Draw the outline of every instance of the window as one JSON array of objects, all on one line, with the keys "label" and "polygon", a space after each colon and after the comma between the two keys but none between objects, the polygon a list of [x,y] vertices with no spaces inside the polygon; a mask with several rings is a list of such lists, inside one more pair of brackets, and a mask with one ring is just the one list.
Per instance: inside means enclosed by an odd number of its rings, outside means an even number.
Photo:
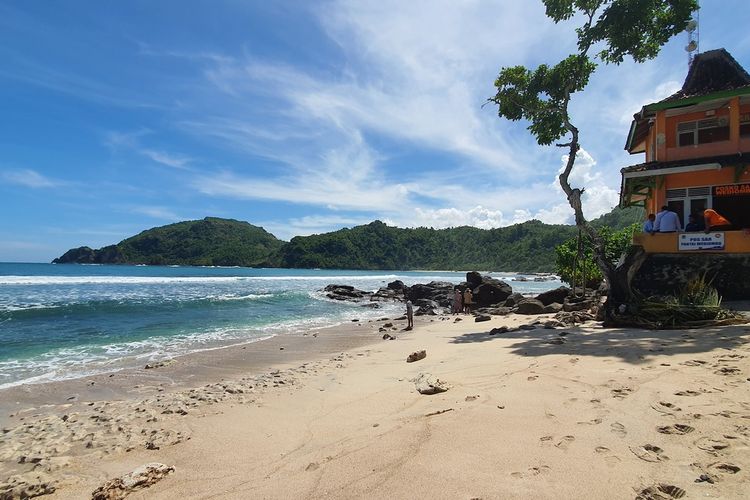
[{"label": "window", "polygon": [[670,189],[666,190],[666,203],[672,211],[677,212],[683,229],[691,214],[696,215],[700,214],[703,209],[711,207],[711,187],[697,187]]},{"label": "window", "polygon": [[[729,125],[727,116],[718,117],[695,121],[678,123],[677,128],[677,143],[679,147],[723,141],[729,140]],[[748,121],[748,132],[750,135],[750,121]]]},{"label": "window", "polygon": [[750,113],[745,113],[740,115],[740,137],[750,137]]}]

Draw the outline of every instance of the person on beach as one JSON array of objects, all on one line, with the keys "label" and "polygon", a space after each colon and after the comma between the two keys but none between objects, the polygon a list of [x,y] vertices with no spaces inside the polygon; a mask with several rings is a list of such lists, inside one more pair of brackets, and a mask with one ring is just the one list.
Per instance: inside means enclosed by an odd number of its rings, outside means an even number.
[{"label": "person on beach", "polygon": [[681,225],[679,217],[676,213],[670,210],[668,206],[664,205],[659,213],[656,215],[654,225],[654,231],[661,233],[671,233],[681,231]]},{"label": "person on beach", "polygon": [[732,226],[731,222],[714,210],[709,208],[703,211],[703,217],[705,225],[704,233],[708,233],[712,231],[718,231],[731,230]]},{"label": "person on beach", "polygon": [[655,218],[655,214],[651,213],[653,214],[649,214],[647,219],[643,225],[643,232],[651,234],[654,234],[655,231],[654,226]]},{"label": "person on beach", "polygon": [[470,288],[468,286],[463,294],[463,305],[464,313],[469,314],[471,313],[471,306],[473,302],[473,294]]},{"label": "person on beach", "polygon": [[452,304],[452,314],[458,314],[463,311],[462,294],[460,290],[457,286],[455,289],[454,287],[454,292]]},{"label": "person on beach", "polygon": [[413,327],[413,306],[411,301],[407,299],[406,305],[406,309],[407,325],[406,330],[411,330]]}]

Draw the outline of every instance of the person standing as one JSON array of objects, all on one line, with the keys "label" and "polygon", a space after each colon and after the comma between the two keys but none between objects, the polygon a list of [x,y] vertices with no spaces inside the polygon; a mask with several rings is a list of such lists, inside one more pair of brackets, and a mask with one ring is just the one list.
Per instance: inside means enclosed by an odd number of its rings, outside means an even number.
[{"label": "person standing", "polygon": [[454,292],[452,303],[452,313],[455,314],[462,312],[463,308],[462,298],[462,294],[459,288],[455,287]]},{"label": "person standing", "polygon": [[471,306],[473,302],[473,294],[470,288],[468,286],[463,293],[463,305],[464,313],[469,314],[471,313]]},{"label": "person standing", "polygon": [[654,226],[656,216],[652,213],[653,214],[649,214],[647,220],[644,222],[643,227],[643,232],[651,234],[654,234],[655,231]]},{"label": "person standing", "polygon": [[703,217],[705,225],[704,233],[708,233],[712,231],[717,231],[732,230],[732,223],[724,217],[714,210],[709,208],[703,211]]},{"label": "person standing", "polygon": [[406,330],[411,330],[413,327],[413,306],[411,301],[407,300],[406,304],[406,308],[407,326]]},{"label": "person standing", "polygon": [[655,216],[654,228],[655,232],[664,233],[671,233],[681,231],[681,223],[677,214],[669,209],[667,205],[661,207],[661,211]]},{"label": "person standing", "polygon": [[703,217],[699,217],[694,214],[690,214],[688,223],[685,227],[685,232],[699,232],[704,230],[705,228]]}]

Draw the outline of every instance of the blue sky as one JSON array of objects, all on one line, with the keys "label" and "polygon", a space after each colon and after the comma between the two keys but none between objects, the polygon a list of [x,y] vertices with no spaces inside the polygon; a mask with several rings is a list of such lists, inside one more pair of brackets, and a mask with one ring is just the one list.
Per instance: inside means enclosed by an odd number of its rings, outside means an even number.
[{"label": "blue sky", "polygon": [[[339,229],[379,219],[399,227],[472,225],[489,229],[535,218],[551,223],[571,222],[571,213],[555,180],[562,161],[559,148],[537,146],[522,123],[500,120],[484,100],[493,94],[493,80],[501,66],[554,63],[574,50],[573,24],[549,22],[537,1],[262,1],[218,0],[46,1],[0,1],[0,261],[48,261],[74,246],[101,247],[154,226],[208,216],[233,218],[258,224],[282,239]],[[574,121],[581,128],[583,149],[574,181],[587,187],[585,209],[589,218],[606,212],[616,203],[620,168],[643,160],[622,151],[632,113],[680,88],[687,70],[686,37],[675,38],[656,60],[641,65],[601,66],[586,91],[571,104]],[[726,47],[743,66],[750,69],[750,6],[746,0],[703,0],[700,22],[701,50]]]}]

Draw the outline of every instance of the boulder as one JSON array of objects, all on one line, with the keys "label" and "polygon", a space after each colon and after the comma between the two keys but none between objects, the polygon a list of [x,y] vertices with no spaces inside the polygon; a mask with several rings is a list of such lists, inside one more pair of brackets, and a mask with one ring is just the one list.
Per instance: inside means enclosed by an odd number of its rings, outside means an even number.
[{"label": "boulder", "polygon": [[430,395],[447,391],[449,388],[445,383],[428,373],[420,373],[414,381],[416,390],[421,394]]},{"label": "boulder", "polygon": [[565,286],[561,286],[555,289],[549,290],[540,294],[535,298],[543,303],[542,304],[546,306],[552,303],[558,303],[562,304],[569,295],[571,290]]},{"label": "boulder", "polygon": [[436,315],[440,311],[441,307],[436,301],[428,299],[418,299],[413,302],[416,309],[414,314],[418,316],[425,315]]},{"label": "boulder", "polygon": [[562,310],[566,312],[586,311],[591,308],[593,304],[592,300],[588,299],[577,299],[571,300],[569,298],[564,301]]},{"label": "boulder", "polygon": [[134,491],[149,487],[162,479],[170,473],[174,471],[174,467],[169,466],[159,463],[148,463],[133,470],[125,475],[109,480],[92,493],[92,500],[119,500],[124,498]]},{"label": "boulder", "polygon": [[324,289],[327,297],[334,300],[351,301],[358,301],[370,296],[370,292],[359,290],[349,285],[329,284]]},{"label": "boulder", "polygon": [[544,306],[543,311],[543,313],[556,313],[561,311],[563,307],[563,305],[559,303],[554,302],[552,303]]},{"label": "boulder", "polygon": [[517,305],[520,301],[524,299],[524,297],[521,293],[513,292],[515,293],[511,293],[511,295],[507,297],[505,301],[504,306],[509,307],[513,307]]},{"label": "boulder", "polygon": [[478,308],[475,312],[479,314],[502,316],[510,314],[512,311],[510,307],[500,306],[502,307],[488,307]]},{"label": "boulder", "polygon": [[512,289],[510,285],[500,280],[484,276],[486,277],[482,277],[482,282],[473,290],[474,294],[474,300],[480,307],[499,304],[504,304],[505,300],[511,295]]},{"label": "boulder", "polygon": [[416,304],[416,301],[420,299],[429,299],[437,302],[443,307],[450,307],[452,301],[454,285],[448,282],[433,281],[427,284],[416,284],[409,288],[405,293],[405,298],[407,298]]},{"label": "boulder", "polygon": [[400,280],[396,280],[387,284],[387,288],[391,290],[397,291],[401,291],[405,288],[404,283]]},{"label": "boulder", "polygon": [[544,305],[539,301],[535,299],[527,298],[519,302],[516,309],[516,313],[521,314],[528,315],[543,314]]},{"label": "boulder", "polygon": [[426,356],[426,350],[419,350],[421,351],[416,351],[412,353],[407,357],[406,361],[407,363],[411,363],[425,358]]},{"label": "boulder", "polygon": [[480,273],[476,271],[471,271],[466,273],[466,281],[469,287],[473,289],[478,286],[482,283],[482,277]]},{"label": "boulder", "polygon": [[491,319],[492,318],[488,315],[479,315],[475,316],[475,322],[481,322],[490,321]]}]

